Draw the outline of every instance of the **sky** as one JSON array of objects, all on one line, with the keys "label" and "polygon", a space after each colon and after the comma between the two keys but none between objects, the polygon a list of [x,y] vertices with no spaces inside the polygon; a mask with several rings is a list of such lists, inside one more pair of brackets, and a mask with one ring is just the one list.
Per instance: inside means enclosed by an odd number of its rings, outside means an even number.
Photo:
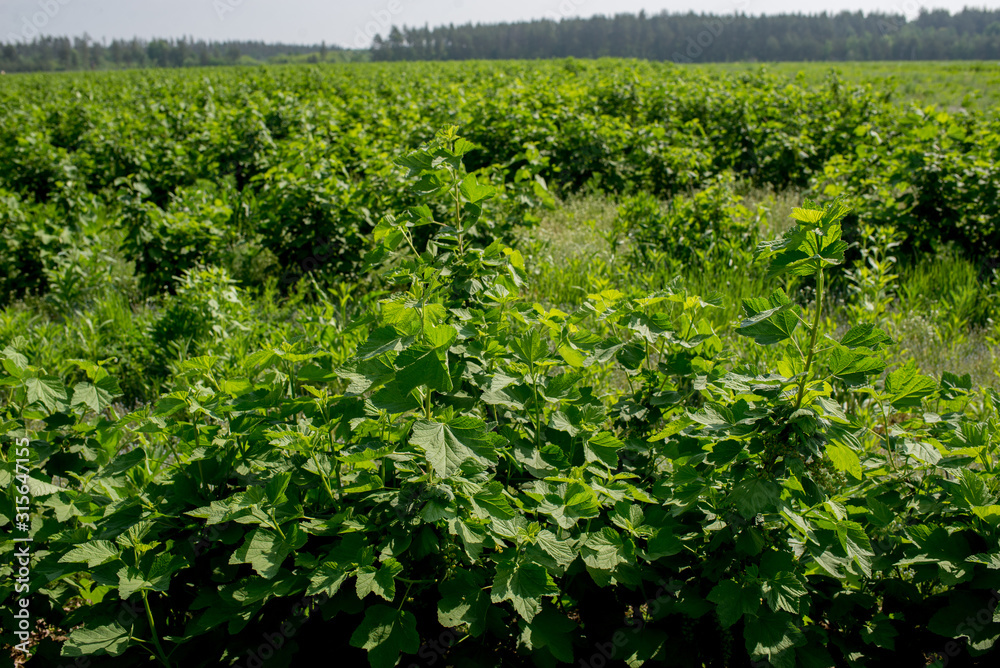
[{"label": "sky", "polygon": [[584,17],[596,14],[680,12],[690,11],[723,14],[738,12],[754,15],[797,12],[882,11],[915,16],[921,6],[958,12],[965,6],[1000,10],[1000,0],[814,0],[685,0],[669,2],[650,0],[505,0],[488,2],[463,0],[0,0],[0,42],[24,41],[38,35],[79,36],[85,33],[98,41],[117,38],[188,37],[211,40],[254,40],[300,44],[326,43],[351,48],[368,48],[375,33],[386,35],[392,25],[428,25],[509,22],[542,18]]}]

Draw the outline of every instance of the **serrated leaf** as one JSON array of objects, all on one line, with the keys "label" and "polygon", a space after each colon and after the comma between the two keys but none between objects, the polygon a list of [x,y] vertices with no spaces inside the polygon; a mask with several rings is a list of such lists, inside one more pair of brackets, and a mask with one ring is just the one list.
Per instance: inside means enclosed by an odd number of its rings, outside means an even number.
[{"label": "serrated leaf", "polygon": [[480,185],[474,174],[468,174],[461,183],[460,188],[461,193],[470,203],[475,203],[492,198],[496,193],[496,188],[490,185]]},{"label": "serrated leaf", "polygon": [[118,572],[118,589],[120,597],[127,600],[134,592],[145,590],[165,592],[169,587],[172,575],[186,565],[185,561],[176,555],[164,554],[159,554],[154,557],[140,561],[139,567],[129,566],[122,567]]},{"label": "serrated leaf", "polygon": [[423,448],[428,462],[439,476],[447,478],[456,474],[467,459],[472,459],[487,466],[495,456],[491,441],[486,437],[486,424],[474,418],[462,416],[445,423],[421,420],[414,424],[410,440],[410,444]]},{"label": "serrated leaf", "polygon": [[802,632],[793,624],[791,616],[784,612],[772,612],[765,609],[760,615],[749,619],[744,628],[744,636],[746,644],[752,655],[766,657],[775,666],[792,668],[794,664],[794,647],[804,643]]},{"label": "serrated leaf", "polygon": [[68,639],[62,648],[61,655],[70,657],[98,655],[107,654],[111,656],[118,656],[127,649],[130,643],[130,632],[118,623],[113,623],[92,628],[80,628],[71,632]]},{"label": "serrated leaf", "polygon": [[380,604],[366,609],[364,619],[351,636],[350,645],[367,650],[369,663],[372,668],[391,668],[396,665],[402,652],[414,654],[418,651],[420,644],[419,636],[416,629],[416,618],[410,613]]},{"label": "serrated leaf", "polygon": [[871,559],[874,555],[869,539],[862,526],[854,521],[843,520],[836,523],[836,533],[838,540],[850,559],[856,563],[866,577],[871,577]]},{"label": "serrated leaf", "polygon": [[735,624],[744,615],[754,615],[760,606],[761,591],[759,587],[755,585],[742,586],[733,580],[720,581],[712,590],[706,599],[716,604],[716,612],[723,627],[728,628]]},{"label": "serrated leaf", "polygon": [[863,474],[860,460],[856,452],[851,448],[846,445],[831,442],[828,443],[826,452],[836,469],[848,473],[857,480],[861,480]]},{"label": "serrated leaf", "polygon": [[478,637],[486,630],[487,615],[491,606],[490,595],[482,589],[483,585],[478,574],[459,568],[440,584],[439,589],[442,597],[438,603],[438,621],[443,627],[453,628],[463,624],[467,625],[471,636]]},{"label": "serrated leaf", "polygon": [[70,550],[59,559],[60,563],[71,562],[86,562],[88,567],[93,568],[112,560],[119,558],[120,552],[117,546],[109,541],[105,540],[92,540],[85,544],[74,548]]},{"label": "serrated leaf", "polygon": [[577,624],[565,616],[550,608],[547,608],[533,618],[523,632],[521,638],[527,648],[533,650],[545,647],[559,660],[565,663],[573,663],[574,657],[572,646],[572,632],[577,628]]},{"label": "serrated leaf", "polygon": [[863,324],[852,327],[842,338],[840,344],[849,349],[862,348],[867,348],[874,351],[882,347],[893,343],[892,339],[886,334],[872,324]]},{"label": "serrated leaf", "polygon": [[783,291],[779,289],[773,292],[768,300],[757,298],[743,300],[743,306],[745,318],[740,324],[736,331],[741,335],[753,338],[758,343],[762,345],[770,345],[791,338],[798,323],[798,316],[792,311],[794,305]]},{"label": "serrated leaf", "polygon": [[250,564],[258,574],[267,579],[273,579],[277,574],[282,563],[292,550],[296,549],[305,543],[306,537],[295,525],[285,528],[287,540],[283,539],[275,532],[262,527],[254,529],[241,547],[236,550],[230,558],[229,563],[233,565],[243,563]]},{"label": "serrated leaf", "polygon": [[518,613],[529,623],[542,608],[541,597],[558,594],[559,590],[554,581],[544,567],[533,563],[516,564],[511,561],[505,561],[497,565],[496,575],[491,590],[491,600],[495,603],[500,603],[509,599]]},{"label": "serrated leaf", "polygon": [[425,345],[415,345],[399,354],[396,360],[396,384],[400,395],[407,395],[414,389],[421,386],[426,386],[433,390],[444,392],[450,392],[453,388],[448,366],[446,347],[433,347]]},{"label": "serrated leaf", "polygon": [[335,595],[354,569],[350,566],[345,566],[333,561],[322,562],[318,569],[310,577],[310,584],[306,591],[306,596],[314,596],[322,592],[331,597]]},{"label": "serrated leaf", "polygon": [[937,384],[933,378],[919,374],[914,363],[911,361],[901,368],[889,374],[885,382],[885,389],[890,395],[890,402],[895,408],[900,409],[911,407],[919,407],[923,399],[932,395],[937,388]]},{"label": "serrated leaf", "polygon": [[27,393],[27,400],[29,404],[40,403],[51,412],[65,410],[67,399],[66,390],[61,380],[56,377],[36,377],[26,379],[24,382]]},{"label": "serrated leaf", "polygon": [[577,552],[573,549],[575,546],[575,540],[569,539],[560,539],[552,532],[548,530],[542,530],[536,538],[536,544],[548,555],[553,558],[558,565],[564,568],[569,566],[577,558]]},{"label": "serrated leaf", "polygon": [[492,481],[482,490],[474,495],[472,499],[478,508],[483,511],[485,515],[494,519],[512,519],[516,514],[504,492],[502,484],[498,481]]},{"label": "serrated leaf", "polygon": [[359,599],[365,598],[369,593],[373,593],[390,602],[395,598],[395,583],[394,578],[403,571],[403,567],[396,559],[388,558],[377,571],[374,567],[365,567],[357,572],[356,592]]},{"label": "serrated leaf", "polygon": [[837,345],[830,356],[829,363],[831,373],[852,385],[860,385],[867,381],[867,376],[880,373],[885,369],[886,363],[883,357],[867,352],[849,349],[843,346]]},{"label": "serrated leaf", "polygon": [[790,572],[782,571],[762,581],[762,591],[771,609],[775,611],[782,610],[792,613],[798,613],[802,599],[807,595],[807,588],[799,575]]},{"label": "serrated leaf", "polygon": [[743,481],[736,485],[727,500],[734,503],[743,517],[748,518],[768,510],[779,502],[781,488],[772,481],[759,478],[752,478]]},{"label": "serrated leaf", "polygon": [[587,441],[585,447],[585,455],[586,461],[590,462],[599,461],[612,468],[618,466],[618,453],[625,445],[610,432],[600,432]]}]

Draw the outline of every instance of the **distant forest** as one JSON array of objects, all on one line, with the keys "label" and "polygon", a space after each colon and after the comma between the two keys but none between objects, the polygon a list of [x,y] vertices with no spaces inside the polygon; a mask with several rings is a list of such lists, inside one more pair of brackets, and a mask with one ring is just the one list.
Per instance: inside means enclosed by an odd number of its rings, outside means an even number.
[{"label": "distant forest", "polygon": [[251,41],[209,42],[191,39],[115,40],[105,44],[85,36],[76,38],[60,37],[37,37],[29,42],[8,42],[0,46],[0,70],[9,72],[50,71],[94,69],[165,68],[268,63],[307,62],[336,62],[371,59],[368,52],[343,49],[337,46],[272,44]]},{"label": "distant forest", "polygon": [[117,40],[106,43],[83,37],[37,37],[31,41],[9,41],[0,45],[0,68],[6,72],[206,66],[262,63],[424,60],[576,58],[622,57],[683,62],[772,61],[963,60],[1000,59],[1000,10],[968,9],[953,15],[945,10],[923,11],[910,22],[903,15],[850,13],[809,15],[795,14],[768,16],[646,13],[510,23],[431,27],[393,27],[387,36],[376,36],[370,50],[343,49],[339,46],[270,44],[259,42],[209,42],[191,39]]},{"label": "distant forest", "polygon": [[683,62],[899,60],[1000,59],[1000,11],[966,9],[952,16],[947,10],[923,11],[911,22],[901,15],[850,13],[807,15],[798,14],[765,16],[685,14],[620,14],[612,17],[574,18],[488,25],[483,24],[429,28],[393,28],[387,38],[376,37],[372,52],[373,60],[524,59],[567,57],[587,58],[622,57]]}]

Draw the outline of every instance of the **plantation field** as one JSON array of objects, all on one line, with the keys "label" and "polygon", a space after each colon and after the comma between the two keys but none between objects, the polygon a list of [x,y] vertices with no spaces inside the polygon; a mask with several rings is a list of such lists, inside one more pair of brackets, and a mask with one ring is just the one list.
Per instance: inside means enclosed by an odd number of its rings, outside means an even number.
[{"label": "plantation field", "polygon": [[890,99],[898,104],[934,105],[943,110],[954,111],[965,108],[986,112],[996,108],[1000,100],[1000,62],[988,61],[898,61],[892,62],[792,63],[722,63],[698,66],[706,72],[723,72],[728,74],[759,71],[762,67],[773,73],[794,78],[801,72],[801,80],[810,86],[821,84],[831,71],[850,82],[861,84],[868,83],[891,94]]},{"label": "plantation field", "polygon": [[0,645],[26,666],[292,666],[319,654],[360,666],[772,666],[997,665],[1000,636],[1000,424],[1000,129],[993,64],[896,64],[679,66],[633,61],[570,61],[369,64],[10,76],[0,78],[0,527],[12,538],[0,547]]}]

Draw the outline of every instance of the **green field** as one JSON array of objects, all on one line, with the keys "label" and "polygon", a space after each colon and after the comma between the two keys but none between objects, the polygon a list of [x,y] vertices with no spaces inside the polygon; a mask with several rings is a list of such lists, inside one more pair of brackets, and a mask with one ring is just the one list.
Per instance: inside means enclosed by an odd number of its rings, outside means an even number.
[{"label": "green field", "polygon": [[858,84],[868,83],[880,90],[891,91],[891,100],[898,104],[915,104],[922,107],[933,105],[942,110],[957,112],[962,109],[980,112],[995,110],[1000,102],[1000,62],[986,61],[900,61],[894,62],[798,63],[768,63],[764,64],[736,63],[704,65],[698,67],[707,72],[724,72],[728,74],[758,72],[761,68],[778,75],[793,78],[802,73],[801,81],[810,86],[821,85],[831,71],[848,81]]},{"label": "green field", "polygon": [[[331,649],[349,666],[772,666],[995,665],[1000,655],[1000,482],[996,452],[1000,445],[1000,124],[997,63],[749,64],[698,66],[570,59],[561,61],[367,64],[4,76],[0,81],[0,356],[1,527],[14,539],[31,537],[31,557],[18,560],[24,541],[0,545],[1,642],[27,666],[288,666]],[[26,604],[31,618],[21,637],[15,612]]]}]

